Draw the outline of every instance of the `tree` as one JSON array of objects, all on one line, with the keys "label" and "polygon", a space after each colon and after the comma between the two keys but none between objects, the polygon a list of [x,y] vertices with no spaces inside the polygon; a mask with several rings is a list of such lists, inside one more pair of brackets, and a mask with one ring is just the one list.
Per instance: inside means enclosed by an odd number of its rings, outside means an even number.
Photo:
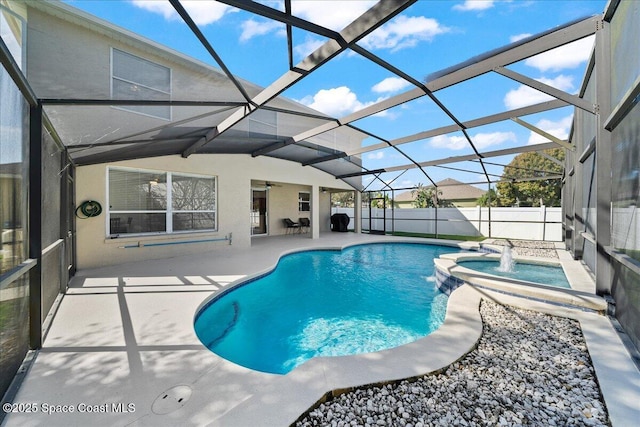
[{"label": "tree", "polygon": [[453,204],[445,199],[441,198],[442,192],[431,186],[425,186],[419,182],[416,189],[412,190],[412,195],[416,197],[413,203],[415,208],[453,207]]},{"label": "tree", "polygon": [[331,193],[330,198],[331,196],[331,207],[337,207],[350,208],[354,207],[354,191],[344,191],[346,192]]},{"label": "tree", "polygon": [[[520,178],[527,178],[544,177],[551,174],[562,174],[563,167],[555,162],[544,156],[535,152],[528,152],[517,155],[505,168],[502,177],[506,182],[497,183],[498,203],[502,206],[538,206],[542,203],[546,206],[560,206],[562,184],[560,179],[543,179],[532,181],[517,182],[511,181]],[[560,161],[564,161],[565,154],[562,148],[544,150],[543,153]]]},{"label": "tree", "polygon": [[378,191],[376,192],[368,192],[363,194],[363,201],[369,203],[372,208],[383,208],[383,206],[387,208],[391,207],[393,202],[386,191],[382,192]]},{"label": "tree", "polygon": [[480,206],[485,207],[491,206],[492,207],[496,207],[500,206],[498,196],[495,190],[492,188],[487,191],[487,192],[477,199],[476,203]]}]

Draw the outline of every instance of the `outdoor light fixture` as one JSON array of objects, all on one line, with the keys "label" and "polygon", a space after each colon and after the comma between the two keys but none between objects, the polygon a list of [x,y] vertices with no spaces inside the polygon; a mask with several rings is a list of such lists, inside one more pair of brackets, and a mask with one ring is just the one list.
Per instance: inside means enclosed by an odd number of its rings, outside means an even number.
[{"label": "outdoor light fixture", "polygon": [[265,186],[267,190],[272,188],[270,187],[272,186],[270,182],[265,182]]}]

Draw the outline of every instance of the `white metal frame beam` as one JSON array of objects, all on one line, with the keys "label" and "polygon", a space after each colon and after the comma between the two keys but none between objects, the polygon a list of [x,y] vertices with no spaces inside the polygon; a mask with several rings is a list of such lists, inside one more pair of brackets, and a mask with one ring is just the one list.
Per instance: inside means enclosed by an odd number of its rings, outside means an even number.
[{"label": "white metal frame beam", "polygon": [[565,92],[521,74],[503,67],[496,67],[493,71],[499,74],[549,95],[557,99],[559,99],[593,114],[596,114],[598,110],[597,106],[582,98]]},{"label": "white metal frame beam", "polygon": [[[570,104],[561,100],[556,99],[541,103],[475,119],[470,120],[462,123],[465,128],[469,129],[512,119],[514,117],[520,117],[564,107]],[[393,146],[404,144],[454,132],[459,131],[460,126],[454,124],[430,130],[391,140],[388,142]],[[307,165],[333,160],[338,158],[361,154],[389,147],[387,143],[383,142],[352,150],[340,154],[324,157],[304,164]]]},{"label": "white metal frame beam", "polygon": [[575,151],[575,146],[574,146],[566,141],[556,137],[553,135],[531,124],[516,117],[510,119],[520,125],[554,142],[562,147],[571,151]]},{"label": "white metal frame beam", "polygon": [[182,153],[182,157],[187,157],[232,127],[260,107],[279,95],[287,89],[340,53],[349,48],[349,46],[356,43],[403,11],[417,0],[401,0],[392,2],[379,2],[351,23],[340,32],[340,40],[330,39],[300,62],[294,69],[288,71],[266,88],[251,99],[251,105],[247,108],[239,109],[224,120],[206,136],[202,138]]},{"label": "white metal frame beam", "polygon": [[[559,28],[548,31],[539,35],[535,35],[502,48],[477,57],[458,65],[433,74],[428,77],[425,84],[395,96],[371,105],[342,118],[338,119],[332,124],[319,126],[304,133],[305,137],[318,135],[396,106],[400,105],[436,91],[492,71],[508,73],[510,78],[516,76],[503,67],[594,34],[602,20],[600,16],[595,16],[573,22]],[[596,108],[583,100],[575,101],[577,97],[567,96],[566,92],[557,93],[555,88],[541,86],[546,92],[567,104],[572,104],[576,103],[592,112]],[[466,125],[458,122],[446,109],[444,110],[456,124],[441,128],[444,133],[460,130],[464,132]],[[439,135],[436,131],[426,131],[419,139]],[[479,155],[472,142],[465,131],[465,136],[474,150]],[[532,84],[532,79],[518,75],[522,79]],[[376,149],[387,147],[387,143],[380,143]],[[300,140],[297,135],[289,144]],[[392,145],[396,145],[395,141],[390,141]],[[346,155],[360,154],[353,152]],[[276,146],[269,148],[270,152]],[[255,155],[263,154],[259,151]],[[411,141],[407,139],[402,143]]]},{"label": "white metal frame beam", "polygon": [[[552,142],[539,144],[530,145],[486,152],[481,153],[483,159],[527,152],[540,151],[548,149],[557,148],[557,144]],[[418,162],[419,167],[433,166],[466,161],[477,160],[477,154],[470,154],[468,155],[455,156],[422,162]],[[337,178],[345,178],[357,176],[365,176],[373,173],[390,172],[407,169],[412,169],[418,166],[410,164],[392,167],[379,169],[378,169],[367,172],[348,174],[337,176]]]},{"label": "white metal frame beam", "polygon": [[484,54],[458,65],[433,74],[427,77],[426,86],[433,92],[481,75],[494,70],[498,67],[503,67],[520,61],[558,47],[581,39],[595,33],[602,20],[600,16],[593,16],[546,32],[540,35],[536,35],[519,41],[498,50]]}]

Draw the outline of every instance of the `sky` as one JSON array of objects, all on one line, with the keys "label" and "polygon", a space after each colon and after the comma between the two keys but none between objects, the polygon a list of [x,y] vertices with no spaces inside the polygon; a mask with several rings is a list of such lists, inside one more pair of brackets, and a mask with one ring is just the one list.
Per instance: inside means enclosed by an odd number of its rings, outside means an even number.
[{"label": "sky", "polygon": [[[502,1],[482,0],[453,1],[443,0],[420,0],[358,44],[417,80],[424,81],[431,74],[497,48],[577,19],[603,13],[606,0],[506,0]],[[288,70],[285,25],[213,1],[203,0],[182,0],[183,5],[233,74],[266,88]],[[347,51],[307,76],[282,94],[336,118],[343,117],[368,105],[412,89],[412,85],[352,51]],[[218,66],[166,0],[65,0],[69,4],[207,63]],[[470,81],[435,92],[435,96],[462,122],[548,100],[547,96],[498,74],[490,73]],[[513,70],[570,93],[578,93],[593,45],[593,38],[587,38],[509,66]],[[389,140],[452,124],[451,120],[426,96],[406,104],[355,122],[355,126]],[[375,1],[356,0],[342,1],[292,0],[292,12],[296,16],[337,31],[342,29],[373,5]],[[448,178],[470,183],[485,181],[480,164],[468,163],[447,165],[452,169],[430,167],[425,169],[427,176],[416,169],[384,174],[379,177],[396,188],[407,188]],[[504,122],[467,130],[469,135],[480,152],[545,142],[543,138],[512,122]],[[473,153],[462,133],[458,132],[397,146],[417,162]],[[566,107],[542,114],[527,116],[525,120],[561,139],[569,136],[573,109]],[[408,157],[394,149],[389,148],[362,154],[363,165],[369,169],[410,164]],[[297,63],[327,40],[295,28],[293,34],[294,63]],[[488,173],[498,176],[513,156],[492,158],[486,166]],[[373,190],[384,185],[370,176],[363,178],[363,184]],[[269,7],[284,11],[284,1],[262,1]],[[370,145],[381,141],[369,138],[363,144]],[[486,190],[486,184],[477,186]]]}]

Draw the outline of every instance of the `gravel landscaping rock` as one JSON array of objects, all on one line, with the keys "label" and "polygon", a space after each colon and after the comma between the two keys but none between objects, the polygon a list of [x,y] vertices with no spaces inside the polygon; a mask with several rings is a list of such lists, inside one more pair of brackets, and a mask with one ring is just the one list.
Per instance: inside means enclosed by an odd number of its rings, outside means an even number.
[{"label": "gravel landscaping rock", "polygon": [[532,241],[507,239],[494,239],[492,240],[487,240],[482,243],[489,243],[493,245],[500,246],[511,245],[513,253],[517,256],[532,256],[536,257],[559,258],[553,242]]},{"label": "gravel landscaping rock", "polygon": [[409,427],[442,426],[610,426],[606,408],[603,402],[590,359],[578,322],[572,320],[504,306],[483,299],[481,306],[483,333],[477,348],[439,374],[427,375],[414,380],[373,387],[362,387],[340,395],[311,410],[295,426],[402,426]]}]

